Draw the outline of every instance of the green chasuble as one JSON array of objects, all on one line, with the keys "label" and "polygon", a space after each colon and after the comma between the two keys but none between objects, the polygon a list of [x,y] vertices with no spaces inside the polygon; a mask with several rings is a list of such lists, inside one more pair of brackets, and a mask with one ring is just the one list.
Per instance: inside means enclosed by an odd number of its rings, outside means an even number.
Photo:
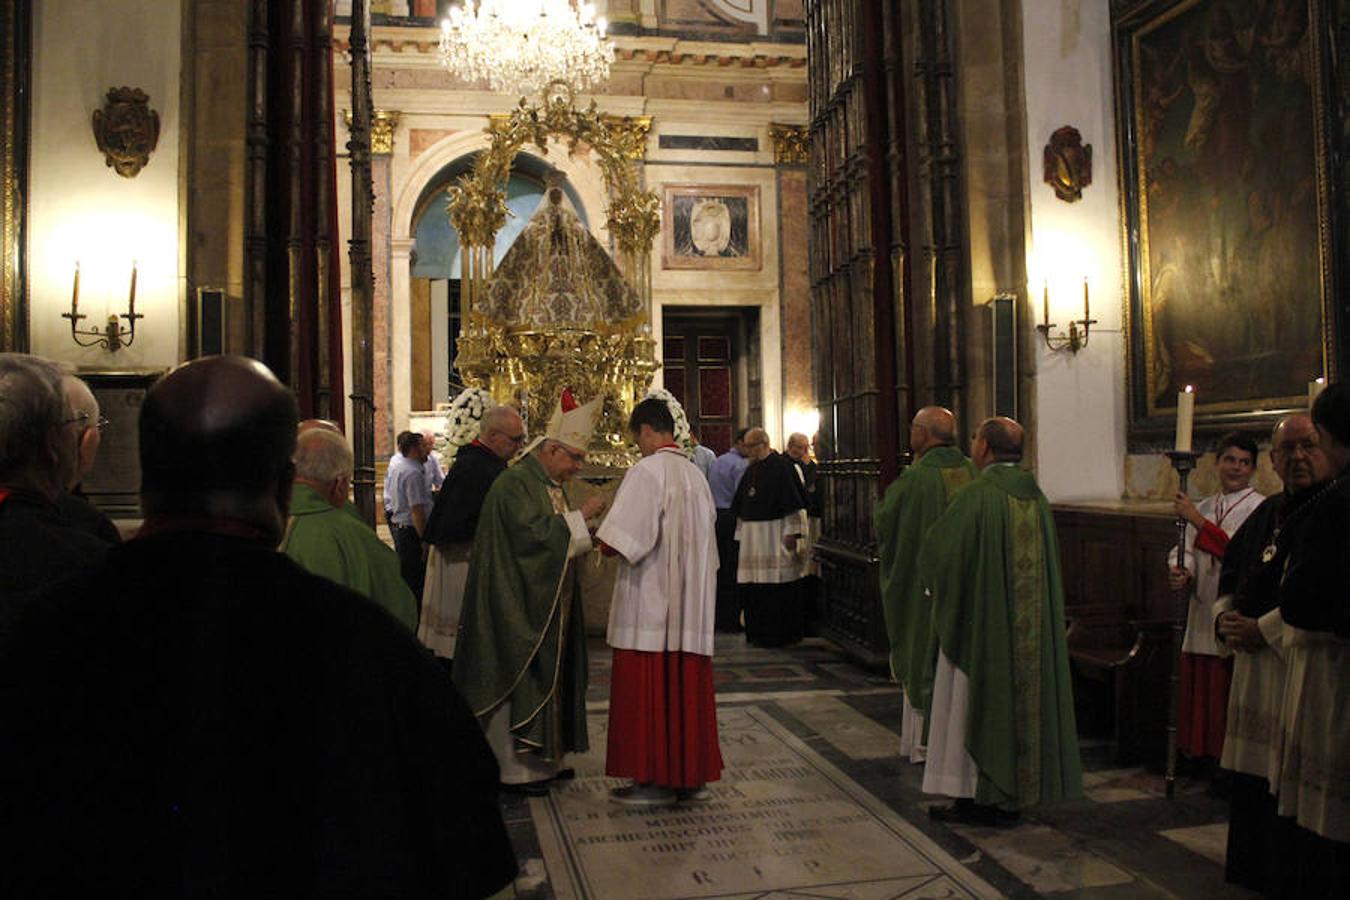
[{"label": "green chasuble", "polygon": [[508,699],[511,705],[511,731],[517,742],[536,749],[544,759],[557,760],[562,754],[588,750],[585,702],[587,659],[582,605],[575,573],[567,558],[572,534],[549,492],[551,487],[565,504],[563,489],[553,483],[533,454],[526,456],[494,481],[482,506],[468,573],[453,671],[454,681],[477,716],[486,718]]},{"label": "green chasuble", "polygon": [[954,498],[947,510],[930,529],[920,555],[920,579],[932,596],[934,637],[945,656],[970,679],[966,747],[979,770],[976,802],[1016,808],[1081,796],[1081,771],[1066,645],[1059,549],[1050,507],[1031,473],[1010,464],[993,464]]},{"label": "green chasuble", "polygon": [[386,610],[414,632],[417,626],[418,602],[402,578],[397,555],[378,538],[373,530],[344,510],[333,507],[308,485],[296,483],[293,488],[290,516],[280,549],[308,571],[326,577],[367,597]]},{"label": "green chasuble", "polygon": [[967,485],[978,473],[972,463],[955,447],[941,446],[928,450],[891,484],[874,512],[874,521],[878,542],[880,590],[889,641],[891,674],[904,688],[912,706],[926,710],[925,676],[931,662],[925,655],[930,646],[931,604],[918,582],[916,562],[925,533],[947,507],[957,489]]}]

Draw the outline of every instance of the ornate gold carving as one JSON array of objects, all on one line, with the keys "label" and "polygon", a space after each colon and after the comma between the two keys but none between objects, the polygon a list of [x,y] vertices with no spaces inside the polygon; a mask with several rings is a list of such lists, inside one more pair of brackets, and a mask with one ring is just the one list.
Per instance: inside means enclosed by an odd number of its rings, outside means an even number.
[{"label": "ornate gold carving", "polygon": [[371,153],[377,155],[388,155],[393,153],[394,134],[401,116],[400,111],[375,109],[373,116],[371,139]]},{"label": "ornate gold carving", "polygon": [[[603,466],[627,466],[634,458],[626,440],[626,417],[645,392],[656,367],[654,343],[647,333],[650,317],[650,250],[660,227],[660,196],[642,189],[635,161],[643,158],[651,117],[628,119],[602,115],[593,100],[585,111],[577,108],[570,90],[555,82],[537,105],[524,100],[508,115],[491,115],[486,131],[491,145],[475,159],[474,168],[449,189],[448,213],[464,247],[463,301],[467,326],[459,340],[456,364],[469,384],[487,388],[499,402],[519,403],[533,427],[546,420],[562,388],[570,386],[581,400],[604,396],[603,411],[590,447],[592,461]],[[512,288],[492,281],[492,247],[507,215],[505,186],[515,154],[528,143],[547,156],[551,139],[565,138],[569,155],[584,147],[596,155],[611,200],[607,213],[607,227],[618,246],[625,278],[638,303],[608,302],[593,321],[560,321],[515,315],[508,321],[492,315],[510,307],[499,294]],[[503,260],[503,275],[519,287],[523,273]]]},{"label": "ornate gold carving", "polygon": [[[371,154],[376,155],[392,155],[394,134],[401,118],[401,112],[394,110],[377,110],[373,110],[371,128]],[[344,124],[350,129],[352,125],[352,111],[348,109],[343,111]]]},{"label": "ornate gold carving", "polygon": [[647,146],[647,139],[652,123],[652,116],[621,117],[617,116],[604,116],[605,122],[609,129],[615,150],[630,160],[645,160]]},{"label": "ornate gold carving", "polygon": [[148,162],[157,145],[160,128],[160,117],[149,105],[149,97],[142,90],[125,87],[108,89],[105,106],[92,114],[92,127],[98,148],[105,156],[106,165],[113,168],[121,177],[134,178]]},{"label": "ornate gold carving", "polygon": [[773,144],[775,163],[779,165],[804,165],[809,163],[809,131],[808,127],[773,123],[770,127],[770,136]]}]

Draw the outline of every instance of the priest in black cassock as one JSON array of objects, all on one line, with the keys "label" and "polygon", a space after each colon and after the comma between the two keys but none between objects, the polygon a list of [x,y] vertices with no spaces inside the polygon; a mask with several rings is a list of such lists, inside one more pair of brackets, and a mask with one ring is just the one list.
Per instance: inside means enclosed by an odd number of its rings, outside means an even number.
[{"label": "priest in black cassock", "polygon": [[1221,765],[1232,773],[1226,868],[1227,881],[1258,891],[1269,892],[1279,883],[1280,837],[1288,831],[1276,816],[1276,801],[1270,786],[1272,760],[1278,766],[1280,716],[1286,679],[1284,624],[1278,605],[1279,580],[1288,554],[1288,542],[1278,540],[1293,512],[1316,491],[1317,432],[1309,415],[1293,414],[1281,420],[1272,433],[1271,459],[1285,489],[1265,499],[1232,537],[1225,552],[1215,608],[1217,637],[1235,653]]},{"label": "priest in black cassock", "polygon": [[525,426],[518,412],[508,406],[494,406],[483,413],[478,437],[457,451],[429,515],[423,539],[430,546],[418,633],[419,639],[440,658],[450,660],[454,655],[474,538],[482,508],[489,489],[499,475],[506,471],[507,462],[520,451],[526,440]]},{"label": "priest in black cassock", "polygon": [[1279,729],[1280,759],[1271,787],[1278,797],[1278,815],[1295,819],[1291,841],[1282,856],[1280,892],[1285,896],[1350,896],[1350,714],[1350,593],[1346,592],[1350,579],[1350,388],[1340,382],[1329,386],[1316,400],[1311,414],[1318,433],[1318,480],[1327,482],[1286,518],[1270,552],[1278,555],[1288,539],[1288,548],[1278,592],[1280,614],[1284,620],[1287,672]]},{"label": "priest in black cassock", "polygon": [[801,481],[791,460],[771,449],[766,431],[754,427],[746,435],[744,444],[750,464],[741,479],[731,509],[737,520],[736,538],[739,543],[737,576],[738,592],[744,607],[746,637],[749,644],[764,647],[782,646],[800,642],[804,629],[804,590],[800,545],[807,533],[806,502]]},{"label": "priest in black cassock", "polygon": [[190,362],[166,376],[147,394],[139,425],[144,526],[133,539],[110,550],[102,567],[37,597],[17,626],[12,651],[0,664],[0,897],[483,897],[510,883],[517,867],[496,803],[497,766],[476,722],[446,674],[401,623],[362,596],[304,570],[276,550],[290,501],[296,400],[259,362],[219,355]]}]

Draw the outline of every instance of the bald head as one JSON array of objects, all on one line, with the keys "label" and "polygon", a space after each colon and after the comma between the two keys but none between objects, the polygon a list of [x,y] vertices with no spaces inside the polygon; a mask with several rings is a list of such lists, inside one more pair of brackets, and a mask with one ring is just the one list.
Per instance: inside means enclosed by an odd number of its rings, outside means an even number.
[{"label": "bald head", "polygon": [[984,420],[979,427],[972,445],[971,459],[977,467],[982,469],[993,463],[1016,463],[1022,460],[1024,433],[1022,427],[1015,420],[1005,417],[993,417]]},{"label": "bald head", "polygon": [[1319,467],[1319,436],[1311,416],[1297,412],[1281,419],[1272,432],[1271,445],[1271,459],[1273,467],[1281,479],[1286,492],[1293,494],[1307,489],[1317,482]]},{"label": "bald head", "polygon": [[302,435],[309,431],[318,429],[341,435],[343,434],[341,427],[333,420],[312,418],[303,420],[297,425],[297,436]]},{"label": "bald head", "polygon": [[916,459],[934,447],[952,445],[955,440],[955,417],[949,409],[939,406],[926,406],[918,411],[912,421],[910,431],[910,446]]},{"label": "bald head", "polygon": [[[140,450],[142,469],[142,499],[146,515],[181,514],[230,516],[280,528],[280,521],[270,521],[279,514],[283,519],[288,502],[298,415],[294,396],[261,362],[238,356],[214,356],[191,361],[170,372],[148,392],[140,417]],[[280,509],[265,509],[275,501]]]}]

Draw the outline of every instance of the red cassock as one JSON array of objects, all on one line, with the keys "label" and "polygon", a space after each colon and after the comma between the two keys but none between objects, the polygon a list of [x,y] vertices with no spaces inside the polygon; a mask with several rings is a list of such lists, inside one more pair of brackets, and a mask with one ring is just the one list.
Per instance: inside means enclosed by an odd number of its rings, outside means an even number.
[{"label": "red cassock", "polygon": [[723,768],[718,739],[711,656],[680,652],[652,652],[614,648],[605,774],[673,788],[695,788],[719,779]]},{"label": "red cassock", "polygon": [[1232,672],[1232,658],[1182,652],[1181,656],[1178,713],[1177,742],[1181,751],[1192,757],[1208,756],[1217,759],[1221,757],[1226,727],[1226,717]]}]

